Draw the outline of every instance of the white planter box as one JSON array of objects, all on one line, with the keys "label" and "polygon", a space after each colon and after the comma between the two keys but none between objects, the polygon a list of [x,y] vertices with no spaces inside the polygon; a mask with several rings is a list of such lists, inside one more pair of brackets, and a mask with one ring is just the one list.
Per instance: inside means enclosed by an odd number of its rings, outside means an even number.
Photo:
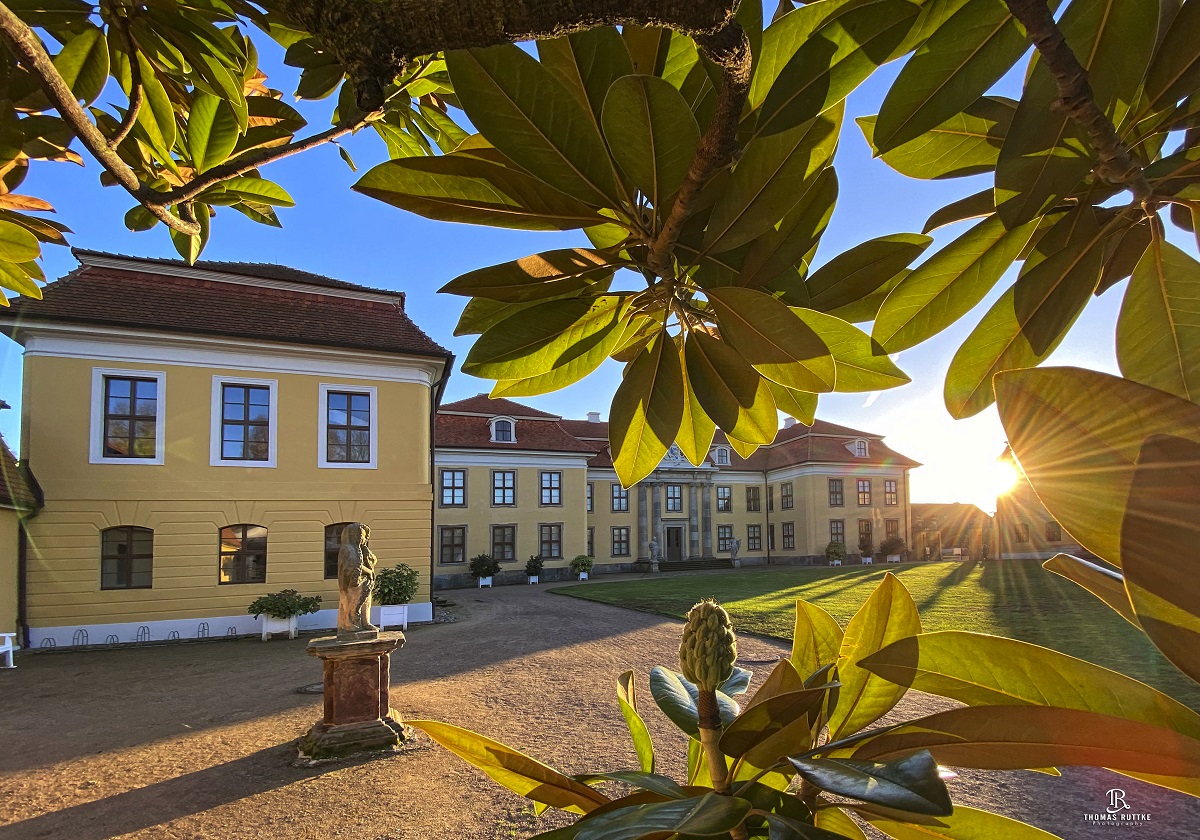
[{"label": "white planter box", "polygon": [[297,619],[295,616],[285,619],[280,619],[264,615],[262,618],[262,640],[266,641],[274,634],[281,634],[287,632],[288,638],[293,639],[297,637]]},{"label": "white planter box", "polygon": [[892,555],[887,555],[887,563],[900,563],[902,559],[901,555],[896,554]]},{"label": "white planter box", "polygon": [[829,560],[829,566],[843,566],[843,560]]},{"label": "white planter box", "polygon": [[540,580],[539,579],[540,575],[529,575],[528,578],[528,583],[531,585],[539,584]]},{"label": "white planter box", "polygon": [[478,587],[481,588],[487,587],[492,589],[492,576],[485,577],[478,578]]},{"label": "white planter box", "polygon": [[578,577],[579,580],[589,580],[589,572],[579,572]]},{"label": "white planter box", "polygon": [[400,605],[380,605],[380,615],[378,623],[381,630],[389,626],[400,626],[402,630],[407,629],[408,619],[408,604],[402,604]]}]

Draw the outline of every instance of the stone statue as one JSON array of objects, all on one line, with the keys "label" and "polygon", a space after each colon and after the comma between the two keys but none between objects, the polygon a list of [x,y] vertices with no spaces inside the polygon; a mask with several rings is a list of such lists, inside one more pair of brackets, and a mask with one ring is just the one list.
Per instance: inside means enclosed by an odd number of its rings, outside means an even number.
[{"label": "stone statue", "polygon": [[740,539],[734,538],[731,543],[731,559],[736,560],[740,551],[741,543]]},{"label": "stone statue", "polygon": [[651,538],[649,545],[649,558],[652,562],[660,559],[659,554],[659,544],[656,538]]},{"label": "stone statue", "polygon": [[378,628],[370,623],[371,597],[377,559],[368,546],[370,530],[365,524],[352,523],[343,528],[338,561],[338,575],[340,594],[337,630],[339,637],[362,638],[378,634]]}]

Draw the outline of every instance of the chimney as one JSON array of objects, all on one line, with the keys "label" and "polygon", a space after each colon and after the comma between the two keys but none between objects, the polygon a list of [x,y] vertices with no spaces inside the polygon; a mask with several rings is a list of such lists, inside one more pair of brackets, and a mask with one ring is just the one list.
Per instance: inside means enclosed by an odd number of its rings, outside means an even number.
[{"label": "chimney", "polygon": [[797,422],[794,418],[790,417],[786,417],[784,421],[784,428],[789,429],[793,427]]},{"label": "chimney", "polygon": [[601,422],[600,417],[600,412],[587,412],[587,422],[597,423]]}]

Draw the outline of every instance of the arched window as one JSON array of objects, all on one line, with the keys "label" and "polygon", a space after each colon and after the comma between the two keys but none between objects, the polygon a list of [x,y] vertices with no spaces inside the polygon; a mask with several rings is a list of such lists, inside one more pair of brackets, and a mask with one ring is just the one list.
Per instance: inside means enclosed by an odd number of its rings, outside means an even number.
[{"label": "arched window", "polygon": [[492,425],[492,440],[495,442],[515,442],[514,427],[514,421],[506,419],[495,419]]},{"label": "arched window", "polygon": [[715,450],[715,463],[719,465],[729,465],[729,450],[723,447],[720,447]]},{"label": "arched window", "polygon": [[106,529],[101,532],[101,589],[125,589],[152,588],[153,546],[153,533],[151,529],[133,526],[119,526]]},{"label": "arched window", "polygon": [[338,575],[338,560],[340,551],[341,535],[344,528],[353,523],[343,522],[326,526],[324,532],[324,579],[336,579]]},{"label": "arched window", "polygon": [[868,443],[864,440],[861,439],[854,441],[854,453],[856,457],[864,458],[868,457]]},{"label": "arched window", "polygon": [[267,527],[251,524],[237,524],[220,529],[219,562],[219,583],[224,584],[253,583],[264,583],[266,578],[267,548]]}]

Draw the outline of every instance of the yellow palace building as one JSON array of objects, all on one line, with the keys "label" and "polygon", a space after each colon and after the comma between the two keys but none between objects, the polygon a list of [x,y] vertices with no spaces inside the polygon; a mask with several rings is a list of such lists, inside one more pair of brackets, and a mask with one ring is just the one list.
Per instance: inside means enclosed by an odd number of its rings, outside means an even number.
[{"label": "yellow palace building", "polygon": [[43,502],[30,508],[30,490],[18,494],[25,521],[14,559],[0,549],[0,633],[16,629],[32,647],[213,637],[257,632],[258,623],[246,610],[255,597],[288,588],[322,596],[328,609],[301,619],[301,627],[333,627],[337,600],[336,545],[342,523],[366,522],[382,567],[404,562],[421,572],[421,588],[410,610],[411,621],[431,620],[431,433],[433,418],[453,358],[406,317],[403,293],[372,289],[278,266],[143,259],[76,250],[80,268],[44,288],[42,301],[20,298],[0,314],[0,330],[24,347],[20,454],[25,472],[36,476]]}]

